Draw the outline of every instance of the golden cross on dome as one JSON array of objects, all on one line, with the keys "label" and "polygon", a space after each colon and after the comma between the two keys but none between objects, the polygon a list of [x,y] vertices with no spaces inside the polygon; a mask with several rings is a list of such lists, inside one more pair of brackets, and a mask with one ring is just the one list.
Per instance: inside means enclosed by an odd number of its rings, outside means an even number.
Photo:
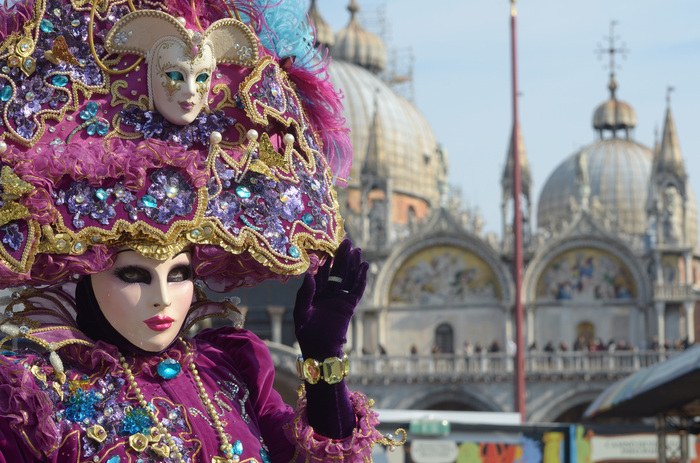
[{"label": "golden cross on dome", "polygon": [[[608,68],[610,71],[610,82],[609,86],[611,93],[611,98],[614,98],[615,90],[617,86],[614,78],[616,66],[615,59],[616,54],[621,56],[624,60],[629,50],[623,41],[619,47],[617,47],[615,41],[619,39],[619,35],[616,36],[614,30],[618,22],[613,20],[610,24],[610,32],[609,36],[603,38],[608,40],[608,46],[605,47],[598,43],[598,49],[594,51],[599,55],[598,58],[601,59],[605,54],[609,54],[609,63]],[[618,64],[616,68],[621,68]]]}]

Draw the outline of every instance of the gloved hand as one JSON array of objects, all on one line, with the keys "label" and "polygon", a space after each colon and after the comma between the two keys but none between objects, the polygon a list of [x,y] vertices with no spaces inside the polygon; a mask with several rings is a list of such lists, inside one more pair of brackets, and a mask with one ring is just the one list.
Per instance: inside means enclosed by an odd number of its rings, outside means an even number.
[{"label": "gloved hand", "polygon": [[[319,269],[316,275],[307,272],[303,283],[298,292],[294,311],[295,331],[304,359],[312,358],[321,362],[327,358],[341,355],[351,317],[365,289],[368,264],[362,261],[360,248],[352,249],[351,240],[345,239],[339,247],[333,260],[328,259]],[[349,398],[345,380],[332,385],[320,380],[316,385],[306,384],[307,414],[309,423],[318,434],[334,439],[342,439],[350,436],[356,425],[355,413]]]},{"label": "gloved hand", "polygon": [[342,348],[346,341],[346,334],[352,316],[365,288],[368,263],[362,261],[361,249],[357,248],[353,249],[350,239],[345,239],[339,247],[333,260],[327,259],[315,275],[307,272],[303,283],[298,292],[294,311],[295,331],[304,359],[313,358],[321,362],[327,357],[341,356]]}]

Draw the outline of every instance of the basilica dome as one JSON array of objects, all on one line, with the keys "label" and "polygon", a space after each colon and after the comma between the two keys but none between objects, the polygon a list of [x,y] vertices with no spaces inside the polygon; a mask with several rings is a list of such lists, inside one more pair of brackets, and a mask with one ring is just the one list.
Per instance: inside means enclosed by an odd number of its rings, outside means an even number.
[{"label": "basilica dome", "polygon": [[309,18],[314,27],[315,31],[316,44],[320,44],[327,47],[332,47],[335,42],[335,35],[331,27],[320,14],[316,5],[316,0],[312,0],[308,13]]},{"label": "basilica dome", "polygon": [[591,208],[600,207],[615,224],[616,231],[630,235],[643,235],[647,229],[646,203],[653,155],[650,149],[631,140],[616,138],[598,140],[575,153],[558,166],[546,181],[539,200],[537,212],[538,227],[555,234],[564,224],[570,223],[577,209],[581,204],[580,184],[578,180],[580,152],[584,152],[587,158]]},{"label": "basilica dome", "polygon": [[335,59],[353,63],[365,68],[374,73],[379,73],[385,69],[387,60],[387,53],[385,44],[378,36],[369,32],[362,27],[357,17],[359,7],[356,2],[352,0],[348,8],[351,14],[351,19],[347,27],[338,32],[335,38],[335,43],[331,50],[331,56]]},{"label": "basilica dome", "polygon": [[[381,216],[389,228],[394,225],[404,229],[422,221],[438,203],[446,186],[447,159],[426,119],[414,105],[395,90],[380,74],[386,66],[387,53],[385,45],[379,37],[365,30],[358,20],[359,7],[355,0],[351,0],[349,5],[350,19],[347,26],[335,34],[335,44],[329,47],[332,58],[328,72],[333,86],[343,93],[344,117],[349,128],[353,152],[353,164],[347,188],[339,192],[339,200],[347,228],[354,231],[356,240],[360,229],[367,229],[362,223],[375,203],[380,204],[382,212],[374,211]],[[309,13],[312,23],[328,37],[323,20],[314,2]],[[328,38],[318,41],[322,46],[328,42]],[[387,229],[388,233],[396,237],[397,227],[393,232]]]},{"label": "basilica dome", "polygon": [[[594,113],[593,125],[600,135],[599,140],[575,152],[557,167],[546,181],[541,193],[537,210],[538,228],[552,235],[559,233],[571,222],[578,210],[588,208],[604,227],[616,234],[642,238],[652,234],[647,198],[649,194],[651,177],[655,156],[651,149],[631,139],[630,132],[636,124],[636,114],[631,106],[614,98],[616,86],[611,78],[611,98],[597,107]],[[685,233],[688,244],[694,248],[698,246],[697,204],[693,193],[688,187],[685,208]],[[586,175],[582,177],[582,166],[586,168]],[[623,132],[624,138],[618,138],[618,132]]]},{"label": "basilica dome", "polygon": [[350,135],[353,148],[353,165],[349,187],[360,188],[363,169],[374,169],[375,173],[391,179],[393,192],[422,199],[429,204],[436,205],[440,195],[440,182],[445,180],[446,161],[429,123],[413,104],[399,95],[374,74],[359,66],[335,59],[331,63],[329,71],[334,87],[343,91],[345,110],[344,115],[351,130]]},{"label": "basilica dome", "polygon": [[608,130],[615,132],[618,130],[624,130],[628,138],[629,136],[629,130],[633,129],[637,124],[637,119],[636,114],[631,105],[616,98],[615,94],[617,87],[613,74],[608,88],[611,93],[611,98],[597,107],[594,113],[593,120],[593,127],[602,135],[603,131]]}]

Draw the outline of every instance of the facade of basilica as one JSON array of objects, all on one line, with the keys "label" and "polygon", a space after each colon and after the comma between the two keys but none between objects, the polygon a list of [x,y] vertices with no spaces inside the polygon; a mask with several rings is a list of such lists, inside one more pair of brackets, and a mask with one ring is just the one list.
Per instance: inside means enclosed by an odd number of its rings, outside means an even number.
[{"label": "facade of basilica", "polygon": [[[503,237],[483,236],[479,216],[468,216],[447,193],[447,158],[424,116],[383,78],[388,52],[380,39],[363,28],[357,17],[358,5],[351,0],[348,26],[335,34],[325,22],[313,0],[309,14],[316,28],[319,45],[329,47],[333,59],[329,72],[334,85],[343,91],[355,158],[349,186],[337,195],[349,235],[371,265],[367,290],[351,326],[349,345],[355,358],[417,358],[454,354],[461,359],[480,347],[511,354],[515,332],[511,226],[512,216],[512,160],[509,147],[502,179]],[[697,204],[690,187],[669,102],[661,140],[652,148],[634,141],[635,113],[632,106],[616,98],[617,84],[613,73],[608,86],[610,98],[595,109],[592,122],[599,138],[568,157],[550,173],[536,205],[524,142],[520,138],[525,254],[523,285],[526,344],[534,354],[548,345],[576,347],[614,343],[634,352],[664,351],[664,344],[694,344],[697,329],[694,315],[700,277]],[[451,386],[454,393],[440,400],[436,394],[372,390],[372,396],[385,407],[512,411],[510,394],[486,388],[476,396],[470,383],[468,358],[464,375]],[[292,306],[296,287],[287,286],[243,295],[243,304],[248,306],[248,327],[271,340],[280,352],[292,349],[293,339]],[[528,380],[528,417],[553,420],[569,409],[581,409],[611,382],[578,383],[575,377],[561,379],[576,382],[579,394],[550,413],[534,411],[542,393],[535,382]],[[372,378],[350,386],[371,388]],[[438,390],[428,382],[424,391]],[[282,388],[286,374],[278,372]],[[280,370],[285,370],[289,361],[281,361]]]}]

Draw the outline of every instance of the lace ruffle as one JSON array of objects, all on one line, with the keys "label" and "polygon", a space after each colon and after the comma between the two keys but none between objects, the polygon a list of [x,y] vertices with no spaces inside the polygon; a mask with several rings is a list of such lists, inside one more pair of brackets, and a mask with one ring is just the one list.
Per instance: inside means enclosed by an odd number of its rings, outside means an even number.
[{"label": "lace ruffle", "polygon": [[347,438],[339,440],[326,438],[316,433],[313,428],[309,425],[306,410],[306,398],[305,393],[298,399],[296,417],[285,428],[286,436],[297,446],[297,452],[293,461],[301,463],[306,461],[331,462],[343,461],[358,462],[371,461],[372,448],[376,442],[384,439],[383,435],[376,430],[379,421],[375,412],[371,410],[367,397],[359,392],[350,392],[350,398],[355,414],[357,423],[352,435]]}]

